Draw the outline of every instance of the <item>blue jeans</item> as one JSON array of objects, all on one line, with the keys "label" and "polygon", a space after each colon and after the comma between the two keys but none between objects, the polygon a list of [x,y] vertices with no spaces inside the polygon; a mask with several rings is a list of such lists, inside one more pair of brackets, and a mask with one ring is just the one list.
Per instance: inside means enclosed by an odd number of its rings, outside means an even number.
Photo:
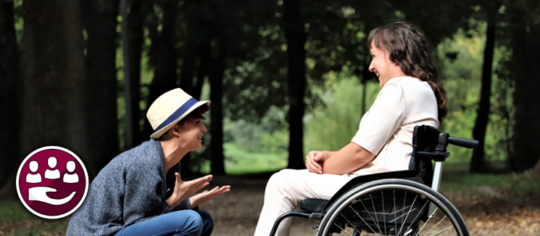
[{"label": "blue jeans", "polygon": [[116,233],[115,236],[134,235],[157,235],[192,236],[208,236],[212,233],[214,225],[214,221],[208,212],[201,210],[198,212],[191,210],[182,210],[180,211],[176,211],[165,214],[140,222],[136,223],[125,228]]}]

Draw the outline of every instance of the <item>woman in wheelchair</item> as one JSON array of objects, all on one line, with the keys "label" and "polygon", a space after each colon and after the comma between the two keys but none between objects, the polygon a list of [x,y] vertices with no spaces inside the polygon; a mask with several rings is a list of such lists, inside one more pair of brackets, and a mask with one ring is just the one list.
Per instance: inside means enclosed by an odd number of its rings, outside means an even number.
[{"label": "woman in wheelchair", "polygon": [[[370,49],[372,59],[369,70],[377,75],[381,89],[374,103],[362,118],[357,132],[349,144],[337,151],[311,151],[306,157],[306,169],[302,170],[285,169],[273,175],[266,186],[264,204],[254,235],[269,235],[275,220],[283,214],[298,208],[303,199],[312,198],[329,199],[354,176],[408,169],[412,151],[412,139],[414,127],[420,125],[438,127],[447,112],[447,101],[444,90],[438,78],[438,73],[432,62],[426,41],[420,31],[408,23],[398,22],[374,29],[370,33],[367,40],[367,45]],[[276,235],[289,235],[291,217],[281,222]]]}]

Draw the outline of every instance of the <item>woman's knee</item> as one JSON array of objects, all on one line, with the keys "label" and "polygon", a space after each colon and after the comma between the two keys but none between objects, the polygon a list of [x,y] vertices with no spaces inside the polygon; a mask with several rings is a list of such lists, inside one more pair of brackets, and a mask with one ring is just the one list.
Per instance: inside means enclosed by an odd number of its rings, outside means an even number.
[{"label": "woman's knee", "polygon": [[207,212],[203,210],[199,210],[199,213],[202,219],[203,225],[202,233],[201,236],[206,236],[211,235],[212,232],[214,227],[214,221],[210,214]]},{"label": "woman's knee", "polygon": [[179,214],[179,227],[178,231],[183,233],[179,235],[201,235],[203,228],[203,220],[201,216],[198,212],[191,210],[181,210],[183,211],[178,211],[177,214]]}]

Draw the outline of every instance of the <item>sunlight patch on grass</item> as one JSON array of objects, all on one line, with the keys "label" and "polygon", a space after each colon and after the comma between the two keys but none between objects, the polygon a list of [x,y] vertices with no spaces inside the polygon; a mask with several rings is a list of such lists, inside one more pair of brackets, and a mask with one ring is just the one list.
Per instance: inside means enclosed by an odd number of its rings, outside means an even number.
[{"label": "sunlight patch on grass", "polygon": [[226,173],[231,174],[235,174],[252,173],[261,172],[276,171],[285,168],[287,165],[287,153],[254,153],[248,152],[240,148],[232,142],[224,144],[225,165]]},{"label": "sunlight patch on grass", "polygon": [[497,175],[489,174],[456,173],[443,173],[442,182],[442,187],[443,191],[474,192],[476,187],[483,186],[490,186],[507,193],[510,193],[514,195],[532,197],[540,197],[540,175],[529,171],[527,172],[518,174],[514,173]]}]

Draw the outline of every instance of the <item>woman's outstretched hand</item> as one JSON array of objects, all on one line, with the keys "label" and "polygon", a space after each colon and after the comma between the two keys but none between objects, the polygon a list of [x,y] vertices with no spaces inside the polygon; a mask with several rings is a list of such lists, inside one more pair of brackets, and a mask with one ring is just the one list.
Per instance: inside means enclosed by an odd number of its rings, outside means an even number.
[{"label": "woman's outstretched hand", "polygon": [[213,176],[209,175],[189,181],[182,181],[179,173],[175,173],[176,181],[174,191],[171,196],[167,200],[167,202],[171,208],[171,209],[177,206],[180,202],[199,190],[208,185]]},{"label": "woman's outstretched hand", "polygon": [[193,208],[213,199],[214,198],[225,193],[230,192],[231,185],[224,185],[224,186],[218,187],[218,186],[210,190],[206,190],[200,193],[195,195],[190,198],[191,207]]},{"label": "woman's outstretched hand", "polygon": [[306,157],[306,166],[309,172],[311,172],[319,174],[323,174],[323,170],[322,165],[326,159],[326,154],[322,151],[311,151]]}]

